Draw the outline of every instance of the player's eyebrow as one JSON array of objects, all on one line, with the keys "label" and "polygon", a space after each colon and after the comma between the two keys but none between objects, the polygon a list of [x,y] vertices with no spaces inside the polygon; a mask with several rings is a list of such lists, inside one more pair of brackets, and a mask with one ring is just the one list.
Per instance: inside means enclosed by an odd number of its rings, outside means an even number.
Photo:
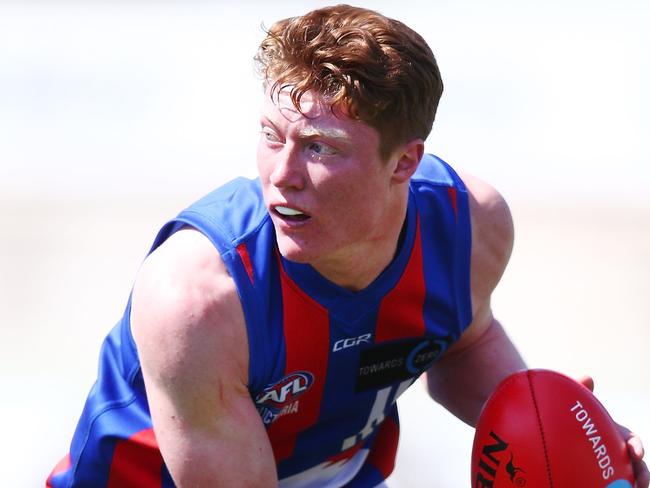
[{"label": "player's eyebrow", "polygon": [[[313,125],[309,125],[306,127],[302,128],[297,131],[297,137],[301,139],[310,139],[320,137],[336,141],[342,143],[351,143],[352,141],[349,133],[343,129],[335,127]],[[279,130],[279,125],[273,117],[263,113],[260,120],[261,126],[268,125],[272,126],[275,130]]]},{"label": "player's eyebrow", "polygon": [[345,130],[333,127],[323,127],[309,126],[299,130],[297,135],[301,138],[308,139],[306,138],[321,137],[331,139],[343,142],[348,142],[351,140],[349,134]]},{"label": "player's eyebrow", "polygon": [[260,119],[260,125],[265,126],[263,125],[268,125],[272,126],[275,130],[278,130],[278,126],[277,126],[276,122],[269,117],[265,115],[262,115]]}]

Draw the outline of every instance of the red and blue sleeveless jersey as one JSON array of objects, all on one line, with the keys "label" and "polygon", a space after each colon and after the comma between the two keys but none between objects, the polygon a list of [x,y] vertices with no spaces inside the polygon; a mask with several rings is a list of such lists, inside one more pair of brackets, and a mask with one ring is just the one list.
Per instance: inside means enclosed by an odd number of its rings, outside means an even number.
[{"label": "red and blue sleeveless jersey", "polygon": [[[433,155],[425,155],[411,181],[406,219],[396,257],[366,289],[354,293],[329,282],[309,265],[287,261],[278,251],[273,225],[263,201],[259,180],[240,178],[224,185],[180,213],[161,229],[152,247],[152,252],[181,227],[192,226],[207,236],[219,252],[236,285],[245,315],[249,346],[249,390],[271,442],[281,487],[375,487],[388,477],[393,468],[400,431],[396,399],[459,338],[471,321],[470,276],[471,232],[467,190],[451,167]],[[70,451],[49,476],[46,486],[168,487],[175,486],[156,443],[137,351],[129,325],[130,300],[121,321],[112,329],[101,348],[98,378],[90,393],[72,441]]]}]

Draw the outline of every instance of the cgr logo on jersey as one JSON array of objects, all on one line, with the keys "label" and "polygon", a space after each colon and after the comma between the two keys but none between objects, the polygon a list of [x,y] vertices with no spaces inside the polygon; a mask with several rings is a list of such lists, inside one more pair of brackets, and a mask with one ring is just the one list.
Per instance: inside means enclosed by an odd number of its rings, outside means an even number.
[{"label": "cgr logo on jersey", "polygon": [[269,424],[282,414],[293,413],[297,410],[297,398],[307,391],[313,383],[314,379],[313,375],[305,370],[291,373],[272,385],[268,386],[255,397],[255,402],[265,425]]},{"label": "cgr logo on jersey", "polygon": [[334,344],[332,351],[337,352],[349,348],[357,346],[363,343],[369,343],[372,336],[372,334],[368,333],[355,337],[350,337],[338,340]]}]

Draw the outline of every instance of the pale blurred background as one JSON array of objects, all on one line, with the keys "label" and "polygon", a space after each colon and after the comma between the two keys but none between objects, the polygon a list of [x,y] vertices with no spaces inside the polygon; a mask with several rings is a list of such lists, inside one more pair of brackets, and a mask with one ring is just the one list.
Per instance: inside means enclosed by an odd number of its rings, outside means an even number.
[{"label": "pale blurred background", "polygon": [[[221,1],[0,2],[0,386],[0,478],[4,487],[39,487],[55,463],[65,454],[87,392],[95,378],[98,349],[104,336],[121,314],[135,274],[159,226],[184,206],[235,174],[255,175],[254,154],[258,134],[257,107],[261,92],[251,59],[263,35],[261,25],[320,6],[325,2],[226,2]],[[588,373],[595,377],[597,394],[615,418],[636,430],[650,444],[649,318],[650,232],[650,3],[645,0],[447,1],[388,1],[354,2],[400,19],[421,33],[437,55],[446,87],[427,150],[493,183],[509,199],[516,222],[517,240],[513,259],[494,300],[495,310],[532,366],[556,369],[573,376]],[[392,487],[468,487],[472,430],[429,402],[416,384],[400,402],[404,434]]]}]

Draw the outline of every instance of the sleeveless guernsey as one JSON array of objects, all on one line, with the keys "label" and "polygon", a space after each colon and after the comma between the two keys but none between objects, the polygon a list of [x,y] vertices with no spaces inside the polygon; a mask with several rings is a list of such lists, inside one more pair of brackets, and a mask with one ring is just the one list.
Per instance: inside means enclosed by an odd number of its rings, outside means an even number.
[{"label": "sleeveless guernsey", "polygon": [[[192,205],[160,229],[150,253],[183,226],[192,226],[207,236],[218,250],[237,287],[243,307],[249,342],[249,391],[270,437],[281,487],[375,487],[387,478],[393,469],[399,433],[396,399],[457,340],[472,320],[469,277],[471,234],[467,192],[461,180],[443,160],[426,154],[411,181],[406,222],[396,257],[372,284],[358,293],[345,290],[323,278],[311,266],[285,260],[278,252],[272,222],[263,201],[259,180],[235,179]],[[130,299],[123,317],[108,335],[101,349],[98,378],[90,393],[71,444],[70,452],[48,477],[47,486],[174,487],[155,441],[136,347],[129,328]]]}]

